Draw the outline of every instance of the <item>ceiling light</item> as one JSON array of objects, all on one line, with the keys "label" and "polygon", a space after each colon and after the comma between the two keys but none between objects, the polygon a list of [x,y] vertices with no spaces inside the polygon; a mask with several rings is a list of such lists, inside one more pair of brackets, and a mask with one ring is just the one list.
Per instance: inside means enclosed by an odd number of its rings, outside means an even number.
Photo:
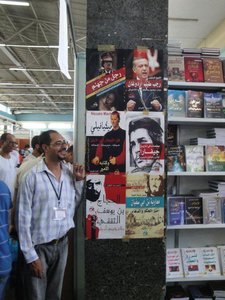
[{"label": "ceiling light", "polygon": [[0,0],[0,4],[9,5],[25,6],[29,6],[30,5],[29,2],[21,1],[13,1],[7,0],[9,1],[5,0],[5,1]]}]

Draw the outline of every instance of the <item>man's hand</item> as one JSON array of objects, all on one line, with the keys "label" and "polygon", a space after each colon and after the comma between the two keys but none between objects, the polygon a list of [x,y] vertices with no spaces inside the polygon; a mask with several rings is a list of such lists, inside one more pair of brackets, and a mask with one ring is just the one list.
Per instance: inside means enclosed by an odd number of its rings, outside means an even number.
[{"label": "man's hand", "polygon": [[135,107],[136,103],[135,101],[131,100],[130,99],[127,103],[127,110],[129,111],[133,111]]},{"label": "man's hand", "polygon": [[73,173],[76,179],[76,181],[84,180],[85,176],[85,172],[84,167],[83,165],[75,164],[74,163],[73,172]]},{"label": "man's hand", "polygon": [[36,277],[41,278],[45,275],[44,274],[42,266],[40,259],[38,259],[30,263],[28,263],[28,266],[31,272],[32,276]]},{"label": "man's hand", "polygon": [[99,157],[97,156],[95,156],[91,161],[91,163],[95,165],[99,165],[100,161]]}]

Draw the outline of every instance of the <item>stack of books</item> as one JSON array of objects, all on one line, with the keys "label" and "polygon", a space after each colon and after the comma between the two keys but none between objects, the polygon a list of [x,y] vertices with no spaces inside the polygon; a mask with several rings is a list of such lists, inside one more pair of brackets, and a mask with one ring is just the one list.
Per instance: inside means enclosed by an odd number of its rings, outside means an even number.
[{"label": "stack of books", "polygon": [[209,285],[210,287],[215,300],[225,300],[225,284],[222,282],[216,281],[212,281]]}]

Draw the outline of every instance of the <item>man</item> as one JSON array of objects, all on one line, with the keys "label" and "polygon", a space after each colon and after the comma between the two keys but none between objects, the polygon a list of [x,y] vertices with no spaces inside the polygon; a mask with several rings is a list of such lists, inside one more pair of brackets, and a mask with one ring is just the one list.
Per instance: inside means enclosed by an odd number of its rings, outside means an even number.
[{"label": "man", "polygon": [[115,111],[116,107],[115,109],[115,94],[112,92],[107,92],[109,93],[105,93],[107,94],[100,97],[99,98],[99,110],[102,111]]},{"label": "man", "polygon": [[42,151],[40,147],[39,140],[39,136],[37,135],[33,137],[31,141],[31,145],[33,149],[32,153],[29,154],[23,159],[23,163],[30,160],[35,159],[41,155],[42,153]]},{"label": "man", "polygon": [[161,196],[163,195],[164,185],[163,176],[161,175],[153,175],[145,174],[148,176],[146,177],[147,183],[147,188],[146,192],[147,196]]},{"label": "man", "polygon": [[133,77],[139,81],[139,88],[132,89],[128,89],[127,99],[128,97],[127,106],[127,110],[131,111],[134,110],[143,110],[158,111],[162,110],[162,106],[160,102],[162,102],[162,93],[160,93],[160,90],[150,90],[143,85],[148,83],[149,78],[152,73],[154,73],[155,69],[159,67],[159,64],[157,60],[157,55],[154,63],[152,58],[157,54],[157,50],[154,51],[153,57],[149,49],[144,50],[134,49],[133,66]]},{"label": "man", "polygon": [[135,167],[132,171],[132,173],[137,172],[144,172],[148,173],[153,172],[163,172],[163,167],[161,161],[159,160],[164,159],[164,146],[162,142],[163,131],[158,122],[148,117],[146,117],[139,119],[129,122],[129,134],[130,154]]},{"label": "man", "polygon": [[92,202],[94,202],[98,200],[102,191],[103,187],[102,182],[99,178],[92,177],[88,179],[86,183],[86,199]]},{"label": "man", "polygon": [[124,172],[125,170],[125,130],[121,129],[119,125],[120,119],[120,115],[118,111],[112,112],[110,117],[112,126],[112,130],[106,133],[102,140],[99,144],[97,148],[95,157],[90,161],[95,165],[101,165],[103,172],[101,172],[101,168],[99,173],[115,172],[119,171]]},{"label": "man", "polygon": [[101,60],[101,67],[99,71],[99,74],[108,74],[112,73],[113,69],[113,56],[112,52],[106,52],[102,54],[100,58]]},{"label": "man", "polygon": [[12,153],[17,143],[14,135],[13,135],[9,133],[3,133],[0,139],[0,149],[1,147],[0,154],[0,180],[4,181],[6,183],[10,190],[12,196],[13,198],[14,190],[14,184],[16,176],[16,173],[17,159]]},{"label": "man", "polygon": [[67,144],[59,133],[53,130],[49,130],[40,134],[40,145],[46,157],[26,173],[21,182],[18,193],[17,206],[17,226],[20,245],[22,251],[26,262],[25,267],[25,283],[27,287],[28,299],[33,299],[38,300],[49,299],[60,300],[63,280],[68,251],[68,247],[67,232],[75,226],[73,220],[76,206],[79,204],[83,187],[84,171],[83,167],[79,165],[75,165],[73,174],[62,162],[66,157]]},{"label": "man", "polygon": [[8,279],[11,271],[12,265],[12,261],[9,244],[9,228],[8,224],[9,216],[9,210],[12,206],[11,197],[10,191],[7,185],[2,181],[0,181],[0,225],[1,223],[0,230],[0,299],[2,300],[4,299],[5,291]]}]

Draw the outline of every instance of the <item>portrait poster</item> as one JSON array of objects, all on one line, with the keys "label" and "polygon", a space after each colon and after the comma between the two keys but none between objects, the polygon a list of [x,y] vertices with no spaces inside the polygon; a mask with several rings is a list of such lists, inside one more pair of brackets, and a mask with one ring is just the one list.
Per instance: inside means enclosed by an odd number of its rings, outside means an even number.
[{"label": "portrait poster", "polygon": [[127,112],[126,115],[126,173],[141,173],[160,174],[164,173],[164,146],[165,141],[164,130],[164,114],[161,112],[150,112],[146,113],[136,112]]},{"label": "portrait poster", "polygon": [[163,50],[160,50],[152,48],[146,48],[136,48],[127,52],[128,54],[126,58],[126,81],[125,85],[126,109],[129,111],[141,111],[145,110],[154,111],[162,111],[164,107],[163,79]]},{"label": "portrait poster", "polygon": [[107,176],[109,175],[88,175],[86,181],[86,239],[98,239],[119,238],[123,238],[125,234],[125,176],[119,175]]},{"label": "portrait poster", "polygon": [[107,174],[111,173],[116,174],[125,172],[126,143],[125,140],[126,136],[125,129],[125,112],[107,112],[87,111],[86,126],[86,169],[87,173],[92,174],[96,173],[101,174]]},{"label": "portrait poster", "polygon": [[125,65],[124,52],[123,50],[107,51],[99,51],[96,49],[87,49],[87,62],[86,67],[87,71],[86,94],[86,106],[87,110],[102,110],[106,111],[119,110],[124,110],[125,106],[124,92],[125,78]]},{"label": "portrait poster", "polygon": [[162,238],[164,235],[164,197],[128,197],[126,200],[126,237],[133,238]]},{"label": "portrait poster", "polygon": [[127,175],[126,188],[126,197],[136,197],[159,196],[163,196],[164,192],[164,179],[163,175],[158,174],[158,175],[143,173],[132,174],[128,173]]}]

